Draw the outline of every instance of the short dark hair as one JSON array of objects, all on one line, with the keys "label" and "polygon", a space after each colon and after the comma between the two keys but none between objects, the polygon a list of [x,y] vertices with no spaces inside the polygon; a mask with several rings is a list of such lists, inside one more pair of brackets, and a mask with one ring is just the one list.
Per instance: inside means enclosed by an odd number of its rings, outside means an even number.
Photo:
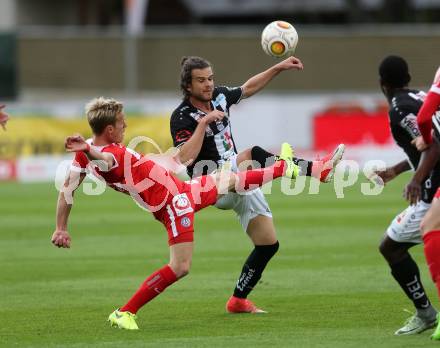
[{"label": "short dark hair", "polygon": [[407,86],[411,79],[409,71],[408,65],[404,58],[394,55],[390,55],[383,59],[379,66],[379,73],[382,83],[392,88],[401,88]]},{"label": "short dark hair", "polygon": [[190,84],[192,79],[192,70],[197,69],[204,69],[212,66],[210,62],[203,58],[195,56],[186,56],[182,58],[181,63],[180,86],[185,99],[189,98],[190,94],[187,88]]}]

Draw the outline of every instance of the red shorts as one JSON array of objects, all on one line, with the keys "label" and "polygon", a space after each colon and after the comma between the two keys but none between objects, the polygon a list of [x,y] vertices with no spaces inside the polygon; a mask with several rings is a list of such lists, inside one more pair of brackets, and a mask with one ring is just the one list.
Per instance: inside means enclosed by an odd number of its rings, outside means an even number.
[{"label": "red shorts", "polygon": [[434,198],[436,198],[440,199],[440,187],[439,187],[436,192],[434,196]]},{"label": "red shorts", "polygon": [[164,225],[168,233],[168,243],[170,246],[175,244],[187,242],[192,242],[194,238],[194,213],[208,206],[215,204],[217,200],[217,190],[215,184],[215,179],[210,176],[202,176],[202,177],[186,182],[182,192],[170,198],[167,203],[156,216]]}]

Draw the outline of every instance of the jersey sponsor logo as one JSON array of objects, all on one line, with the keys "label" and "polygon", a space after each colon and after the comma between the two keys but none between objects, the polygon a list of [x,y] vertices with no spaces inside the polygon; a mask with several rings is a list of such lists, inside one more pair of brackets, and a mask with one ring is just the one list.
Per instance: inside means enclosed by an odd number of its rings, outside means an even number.
[{"label": "jersey sponsor logo", "polygon": [[183,216],[183,215],[194,211],[191,205],[190,201],[188,197],[185,193],[181,193],[183,194],[176,195],[172,200],[172,204],[176,213],[177,216]]},{"label": "jersey sponsor logo", "polygon": [[403,128],[407,130],[410,135],[414,138],[420,135],[420,132],[417,123],[417,116],[413,114],[409,114],[401,120],[400,124]]},{"label": "jersey sponsor logo", "polygon": [[182,226],[188,228],[186,227],[190,227],[191,223],[191,222],[190,218],[189,218],[185,216],[185,217],[182,218],[180,222]]},{"label": "jersey sponsor logo", "polygon": [[179,142],[187,141],[191,136],[192,135],[191,131],[187,130],[181,130],[177,132],[175,136],[176,141]]}]

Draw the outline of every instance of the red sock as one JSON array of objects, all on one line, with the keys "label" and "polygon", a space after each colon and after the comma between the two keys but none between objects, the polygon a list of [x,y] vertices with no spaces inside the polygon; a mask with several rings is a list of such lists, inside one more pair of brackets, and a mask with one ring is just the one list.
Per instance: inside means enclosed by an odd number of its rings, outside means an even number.
[{"label": "red sock", "polygon": [[438,292],[440,298],[440,230],[434,230],[428,232],[423,235],[424,245],[424,250],[427,263],[433,280],[436,285]]},{"label": "red sock", "polygon": [[255,186],[252,188],[260,187],[266,183],[271,181],[284,175],[285,170],[286,166],[285,161],[278,161],[273,165],[265,168],[257,169],[250,170],[237,173],[238,179],[238,184],[236,185],[237,191],[249,190],[251,185]]},{"label": "red sock", "polygon": [[141,286],[131,298],[124,306],[120,308],[120,311],[128,311],[134,314],[144,305],[153,299],[158,295],[163,292],[166,288],[172,284],[177,280],[176,276],[174,272],[169,266],[170,265],[166,265],[149,276]]}]

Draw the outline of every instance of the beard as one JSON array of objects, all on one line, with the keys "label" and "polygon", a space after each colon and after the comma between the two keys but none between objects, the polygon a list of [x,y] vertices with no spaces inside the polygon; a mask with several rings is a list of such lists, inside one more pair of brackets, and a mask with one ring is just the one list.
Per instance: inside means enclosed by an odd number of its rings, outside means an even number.
[{"label": "beard", "polygon": [[193,98],[199,101],[204,102],[208,102],[212,100],[213,92],[214,91],[209,91],[211,92],[204,92],[194,95],[192,95]]}]

